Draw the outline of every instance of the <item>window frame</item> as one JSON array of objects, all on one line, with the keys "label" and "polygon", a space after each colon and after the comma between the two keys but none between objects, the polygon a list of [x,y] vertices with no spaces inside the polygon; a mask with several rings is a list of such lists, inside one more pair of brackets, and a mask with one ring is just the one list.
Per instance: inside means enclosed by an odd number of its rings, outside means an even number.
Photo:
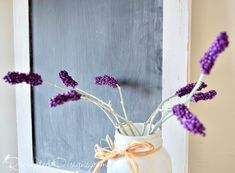
[{"label": "window frame", "polygon": [[[190,47],[191,13],[191,0],[178,1],[164,0],[163,7],[163,68],[162,94],[164,98],[175,92],[176,89],[186,84],[188,79]],[[31,88],[27,85],[20,85],[16,87],[16,104],[18,143],[19,173],[73,173],[73,172],[40,165],[34,163],[33,154],[32,116],[31,113]],[[30,70],[30,49],[29,18],[29,4],[28,0],[13,0],[14,35],[15,71],[24,71],[26,72]],[[188,134],[180,125],[176,119],[172,119],[163,125],[163,136],[164,146],[168,151],[172,159],[173,171],[175,173],[188,173]]]}]

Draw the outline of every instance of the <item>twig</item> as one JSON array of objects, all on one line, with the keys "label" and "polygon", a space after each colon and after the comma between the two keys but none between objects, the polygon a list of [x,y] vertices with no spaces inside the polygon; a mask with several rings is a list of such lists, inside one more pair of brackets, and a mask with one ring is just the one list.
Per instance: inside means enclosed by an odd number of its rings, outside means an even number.
[{"label": "twig", "polygon": [[168,115],[169,113],[169,112],[164,116],[163,117],[159,122],[156,126],[155,124],[155,126],[150,133],[150,134],[154,134],[159,127],[161,127],[161,125],[165,122],[170,118],[171,118],[173,114]]},{"label": "twig", "polygon": [[[113,114],[117,122],[118,123],[120,124],[119,118],[123,120],[125,122],[127,122],[126,119],[121,116],[116,112],[115,112],[110,104],[108,104],[96,97],[78,88],[74,88],[78,91],[82,94],[83,94],[82,98],[93,103],[101,109],[101,110],[106,112],[107,111]],[[70,90],[66,88],[56,84],[50,83],[52,82],[44,81],[44,83],[50,86],[66,91]],[[124,128],[120,125],[121,128],[123,128],[123,130],[126,135],[127,135],[127,133]],[[115,124],[112,119],[112,122],[110,117],[108,117],[112,124]],[[113,126],[116,127],[116,126],[117,125]]]},{"label": "twig", "polygon": [[199,78],[196,84],[193,89],[188,96],[185,101],[185,103],[189,102],[191,99],[191,98],[195,93],[201,85],[204,75],[202,73],[199,77]]},{"label": "twig", "polygon": [[79,92],[92,98],[96,100],[102,104],[108,107],[110,107],[110,105],[102,100],[93,95],[88,93],[80,88],[76,87],[75,86],[75,90],[79,91]]},{"label": "twig", "polygon": [[[201,85],[204,75],[202,73],[199,77],[199,78],[196,84],[192,90],[189,94],[184,102],[184,104],[186,104],[191,100],[192,96],[196,93],[198,89]],[[154,128],[151,131],[150,129],[150,134],[156,133],[154,132],[165,122],[174,115],[172,114],[168,115],[169,113],[169,111],[165,113],[167,114],[163,116],[161,120],[160,120],[158,124],[156,124]],[[158,113],[159,110],[156,109]],[[151,121],[153,121],[152,118]]]},{"label": "twig", "polygon": [[[127,116],[125,107],[124,102],[123,96],[122,93],[121,88],[117,83],[116,87],[117,86],[119,92],[120,100],[120,101],[124,115],[126,120],[129,121],[128,116]],[[129,123],[129,122],[127,124],[133,136],[135,136],[135,134],[130,124]],[[133,123],[132,126],[135,126]]]},{"label": "twig", "polygon": [[70,90],[66,88],[58,85],[56,84],[50,83],[52,82],[44,81],[44,83],[48,85],[62,90],[66,91]]},{"label": "twig", "polygon": [[128,120],[128,116],[127,116],[124,104],[124,100],[122,94],[121,87],[118,85],[116,85],[118,89],[120,97],[121,102],[120,100],[121,104],[125,118],[127,119],[125,120]]},{"label": "twig", "polygon": [[[123,126],[118,123],[116,125],[115,123],[107,112],[102,108],[101,109],[106,115],[112,123],[115,128],[115,129],[119,129],[121,131],[119,132],[126,134],[124,135],[128,135],[124,128],[123,127]],[[98,105],[97,104],[97,106],[98,106]],[[119,127],[120,127],[121,128],[119,128]]]},{"label": "twig", "polygon": [[139,136],[141,136],[141,134],[139,130],[137,128],[132,121],[128,121],[130,122],[130,126],[131,124]]},{"label": "twig", "polygon": [[151,129],[151,127],[154,120],[157,114],[161,109],[164,104],[176,96],[175,94],[162,101],[159,105],[152,113],[148,119],[144,124],[144,129],[143,127],[142,135],[144,135],[147,125],[150,123],[149,128],[150,131]]},{"label": "twig", "polygon": [[[119,119],[117,118],[120,117],[121,117],[119,114],[114,111],[112,111],[113,109],[112,110],[108,109],[95,100],[92,99],[88,96],[83,96],[82,98],[88,101],[89,101],[94,104],[102,110],[106,115],[108,114],[110,116],[106,111],[110,112],[115,118],[117,122],[118,123],[113,122],[115,128],[117,127],[116,125],[117,123],[120,127],[120,131],[122,131],[125,135],[129,135],[128,134],[125,129],[122,125]],[[111,119],[109,116],[108,118],[111,120]],[[123,117],[122,117],[123,119],[124,121],[125,119]]]}]

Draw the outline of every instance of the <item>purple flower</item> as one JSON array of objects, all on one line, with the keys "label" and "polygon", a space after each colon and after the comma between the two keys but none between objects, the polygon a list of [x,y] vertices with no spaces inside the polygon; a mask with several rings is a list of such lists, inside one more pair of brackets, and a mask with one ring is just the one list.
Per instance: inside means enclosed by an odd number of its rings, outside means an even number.
[{"label": "purple flower", "polygon": [[114,78],[107,75],[103,75],[105,76],[99,76],[95,78],[95,81],[97,85],[107,85],[114,88],[117,88],[117,85],[119,85],[117,81],[117,80],[114,79]]},{"label": "purple flower", "polygon": [[205,136],[205,130],[206,130],[204,126],[193,113],[191,113],[189,109],[183,104],[176,104],[172,109],[174,115],[176,115],[176,116],[180,122],[186,129],[194,134],[199,134],[203,136]]},{"label": "purple flower", "polygon": [[[176,95],[180,97],[185,96],[185,95],[190,93],[193,89],[196,84],[197,83],[191,83],[183,87],[177,91],[176,90]],[[203,81],[200,86],[197,90],[198,91],[202,90],[202,89],[207,87],[207,83],[206,85]]]},{"label": "purple flower", "polygon": [[32,72],[28,74],[25,82],[28,84],[32,85],[33,86],[41,85],[43,81],[42,80],[40,75],[36,73],[32,73]]},{"label": "purple flower", "polygon": [[69,76],[68,72],[64,70],[59,72],[59,76],[63,83],[68,87],[69,86],[73,88],[74,88],[79,84],[74,80],[73,80],[71,76]]},{"label": "purple flower", "polygon": [[228,36],[226,32],[221,32],[217,37],[215,41],[213,42],[211,46],[208,50],[204,55],[200,61],[201,69],[204,75],[209,75],[212,68],[219,54],[223,52],[228,45],[229,45]]},{"label": "purple flower", "polygon": [[209,100],[214,98],[217,94],[218,93],[214,90],[211,90],[205,93],[200,92],[193,95],[191,99],[192,102],[197,102],[201,100]]},{"label": "purple flower", "polygon": [[204,126],[199,120],[196,116],[193,116],[193,117],[187,120],[186,121],[184,124],[186,129],[194,134],[200,134],[201,136],[205,136],[206,134],[205,132],[206,128]]},{"label": "purple flower", "polygon": [[40,75],[39,74],[30,72],[29,74],[16,72],[8,72],[6,76],[3,77],[4,81],[12,84],[17,84],[22,83],[24,82],[33,86],[41,85],[43,82],[43,81]]},{"label": "purple flower", "polygon": [[56,106],[64,104],[66,102],[72,101],[76,101],[80,99],[81,98],[81,94],[80,94],[74,90],[72,90],[66,93],[59,94],[54,97],[50,98],[49,103],[51,107],[56,107]]}]

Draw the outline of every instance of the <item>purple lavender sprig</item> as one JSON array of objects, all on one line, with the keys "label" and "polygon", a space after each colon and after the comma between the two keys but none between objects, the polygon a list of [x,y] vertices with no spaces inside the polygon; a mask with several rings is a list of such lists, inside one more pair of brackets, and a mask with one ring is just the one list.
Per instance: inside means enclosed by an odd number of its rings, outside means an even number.
[{"label": "purple lavender sprig", "polygon": [[210,100],[214,98],[217,94],[218,93],[214,90],[210,90],[210,91],[204,93],[202,92],[197,93],[192,96],[191,101],[193,102],[197,102],[201,100],[205,100],[203,101],[208,100]]},{"label": "purple lavender sprig", "polygon": [[65,102],[74,101],[80,100],[81,96],[81,94],[80,94],[74,90],[72,90],[66,93],[59,94],[51,98],[50,97],[49,103],[50,107],[56,107],[56,106],[64,104]]},{"label": "purple lavender sprig", "polygon": [[30,72],[27,76],[25,83],[26,81],[26,83],[31,85],[34,86],[41,85],[43,81],[42,80],[41,76],[39,74]]},{"label": "purple lavender sprig", "polygon": [[27,74],[26,73],[12,72],[8,72],[3,78],[5,82],[15,85],[16,84],[22,83],[24,82],[33,86],[37,86],[42,84],[43,82],[43,81],[40,75],[36,73],[31,72]]},{"label": "purple lavender sprig", "polygon": [[186,129],[194,134],[198,134],[203,136],[207,135],[205,133],[205,131],[206,130],[203,124],[198,120],[197,116],[196,116],[192,113],[190,111],[184,104],[177,104],[172,108],[173,114],[177,117],[180,122]]},{"label": "purple lavender sprig", "polygon": [[209,75],[212,68],[213,67],[216,60],[219,54],[222,53],[229,44],[228,36],[226,32],[221,32],[217,37],[215,41],[213,42],[211,46],[208,50],[204,55],[200,61],[201,69],[203,74],[208,75]]},{"label": "purple lavender sprig", "polygon": [[105,76],[99,76],[95,78],[95,83],[98,85],[107,85],[114,88],[117,88],[117,85],[119,85],[116,79],[114,79],[114,78],[107,75],[103,75]]},{"label": "purple lavender sprig", "polygon": [[[196,84],[197,83],[192,83],[188,84],[185,86],[176,91],[176,95],[179,97],[180,97],[184,96],[188,94],[192,91]],[[203,81],[200,86],[197,90],[198,91],[202,90],[202,89],[207,87],[207,83],[206,85]]]},{"label": "purple lavender sprig", "polygon": [[13,72],[8,72],[7,75],[6,74],[3,78],[5,82],[9,83],[14,85],[15,84],[21,83],[26,81],[27,75],[25,73]]},{"label": "purple lavender sprig", "polygon": [[63,83],[68,87],[71,86],[69,87],[75,88],[78,84],[68,73],[67,71],[63,70],[59,72],[59,76]]}]

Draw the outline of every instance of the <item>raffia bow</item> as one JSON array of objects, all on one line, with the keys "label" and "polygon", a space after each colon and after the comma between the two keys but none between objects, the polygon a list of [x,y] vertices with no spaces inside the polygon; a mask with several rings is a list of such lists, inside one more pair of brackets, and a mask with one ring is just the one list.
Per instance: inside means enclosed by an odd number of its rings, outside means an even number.
[{"label": "raffia bow", "polygon": [[156,147],[152,144],[148,142],[144,141],[135,141],[130,143],[124,150],[120,151],[116,149],[113,142],[109,136],[106,136],[106,142],[108,143],[109,147],[110,148],[104,148],[100,147],[97,143],[95,146],[95,158],[100,160],[96,165],[94,170],[93,173],[98,173],[104,163],[110,159],[117,159],[121,157],[126,157],[127,159],[130,170],[131,173],[140,173],[138,164],[135,159],[137,157],[144,157],[154,153],[160,150],[162,148],[160,147]]}]

